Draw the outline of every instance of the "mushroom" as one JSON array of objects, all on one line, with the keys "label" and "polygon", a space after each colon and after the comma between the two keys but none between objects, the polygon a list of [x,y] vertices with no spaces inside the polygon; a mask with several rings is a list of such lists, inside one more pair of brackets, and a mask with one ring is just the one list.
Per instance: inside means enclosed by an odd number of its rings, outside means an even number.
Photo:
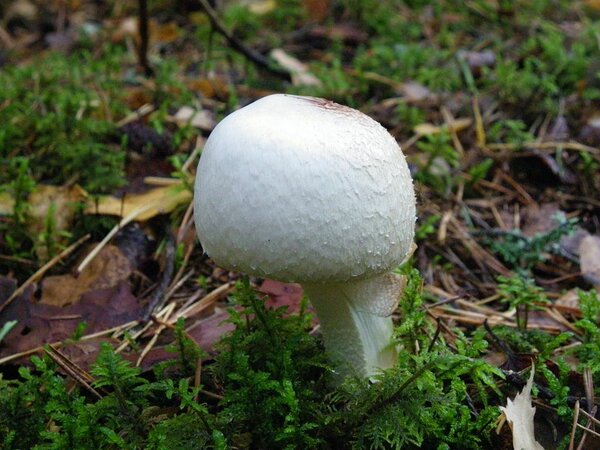
[{"label": "mushroom", "polygon": [[411,255],[413,244],[416,205],[412,181],[404,155],[393,137],[377,122],[357,110],[318,98],[278,94],[265,97],[231,114],[218,124],[207,141],[199,162],[195,185],[194,213],[197,232],[204,250],[218,264],[229,269],[281,281],[301,283],[317,313],[327,352],[340,376],[350,375],[371,376],[379,370],[393,366],[397,359],[397,351],[392,342],[393,326],[391,315],[396,308],[403,288],[403,278],[390,272]]}]

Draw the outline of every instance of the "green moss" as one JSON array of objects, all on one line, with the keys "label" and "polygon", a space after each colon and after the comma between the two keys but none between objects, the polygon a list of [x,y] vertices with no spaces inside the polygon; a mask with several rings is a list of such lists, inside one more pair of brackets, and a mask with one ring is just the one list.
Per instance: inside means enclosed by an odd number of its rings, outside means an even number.
[{"label": "green moss", "polygon": [[[379,382],[350,378],[338,388],[332,385],[328,363],[319,338],[309,334],[311,320],[308,314],[285,316],[284,309],[268,310],[246,282],[238,286],[236,301],[240,310],[231,310],[231,321],[237,328],[219,342],[217,359],[202,371],[202,385],[193,387],[193,368],[200,353],[183,331],[183,322],[178,322],[175,347],[178,358],[155,369],[153,378],[147,377],[107,346],[103,346],[91,374],[95,377],[92,387],[103,396],[98,400],[82,389],[69,390],[64,379],[50,360],[33,357],[34,371],[22,367],[19,380],[0,380],[0,430],[4,448],[147,448],[152,449],[241,448],[302,449],[325,448],[401,448],[419,445],[460,445],[464,448],[477,448],[484,442],[497,414],[496,408],[486,405],[495,389],[494,378],[500,373],[477,357],[485,350],[485,341],[476,337],[477,344],[460,346],[454,353],[440,340],[426,349],[429,330],[422,311],[421,282],[417,272],[409,272],[410,282],[401,308],[411,324],[398,330],[399,342],[403,347],[398,365],[376,376]],[[414,337],[420,332],[421,350],[404,344]],[[205,396],[203,389],[213,392],[220,400]],[[477,386],[477,395],[469,397],[470,386]],[[475,411],[472,402],[482,406]]]}]

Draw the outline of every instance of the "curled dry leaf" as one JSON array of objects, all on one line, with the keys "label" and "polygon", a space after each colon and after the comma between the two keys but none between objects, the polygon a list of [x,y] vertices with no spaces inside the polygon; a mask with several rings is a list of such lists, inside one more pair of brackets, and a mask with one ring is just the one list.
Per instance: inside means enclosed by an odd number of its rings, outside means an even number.
[{"label": "curled dry leaf", "polygon": [[76,303],[84,293],[92,290],[113,287],[123,280],[127,280],[132,270],[130,262],[121,252],[118,247],[111,245],[106,245],[85,269],[76,277],[70,274],[46,277],[42,284],[42,294],[40,303],[50,305],[61,306]]},{"label": "curled dry leaf", "polygon": [[508,422],[512,430],[513,436],[513,448],[516,450],[544,450],[542,446],[535,440],[534,427],[534,417],[536,408],[532,406],[531,397],[531,391],[533,383],[534,365],[531,369],[531,374],[527,383],[521,393],[517,394],[513,400],[507,398],[507,403],[506,407],[500,407],[502,413]]}]

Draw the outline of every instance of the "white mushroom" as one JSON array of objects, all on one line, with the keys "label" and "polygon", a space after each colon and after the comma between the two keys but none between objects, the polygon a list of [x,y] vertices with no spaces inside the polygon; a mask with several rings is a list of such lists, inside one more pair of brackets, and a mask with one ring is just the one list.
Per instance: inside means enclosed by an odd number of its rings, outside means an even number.
[{"label": "white mushroom", "polygon": [[397,359],[396,349],[391,342],[393,327],[390,315],[396,308],[403,285],[402,278],[389,272],[409,256],[413,244],[415,217],[415,199],[412,181],[404,156],[394,138],[378,123],[359,111],[323,99],[278,94],[263,98],[231,114],[218,124],[207,141],[198,166],[195,188],[195,222],[201,244],[210,257],[221,266],[257,276],[301,283],[317,312],[327,351],[341,375],[371,376],[379,369],[391,367]]}]

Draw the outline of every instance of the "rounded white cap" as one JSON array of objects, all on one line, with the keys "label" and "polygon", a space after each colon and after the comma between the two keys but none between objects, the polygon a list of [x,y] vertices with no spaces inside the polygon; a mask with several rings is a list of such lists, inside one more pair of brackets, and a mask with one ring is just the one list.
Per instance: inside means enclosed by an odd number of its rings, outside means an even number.
[{"label": "rounded white cap", "polygon": [[226,268],[258,276],[287,281],[320,283],[345,281],[354,278],[366,278],[388,271],[400,263],[410,251],[414,235],[416,207],[412,181],[404,156],[395,140],[380,124],[361,112],[323,99],[278,94],[263,98],[229,115],[214,129],[203,150],[196,175],[194,209],[196,228],[203,248],[216,263]]}]

